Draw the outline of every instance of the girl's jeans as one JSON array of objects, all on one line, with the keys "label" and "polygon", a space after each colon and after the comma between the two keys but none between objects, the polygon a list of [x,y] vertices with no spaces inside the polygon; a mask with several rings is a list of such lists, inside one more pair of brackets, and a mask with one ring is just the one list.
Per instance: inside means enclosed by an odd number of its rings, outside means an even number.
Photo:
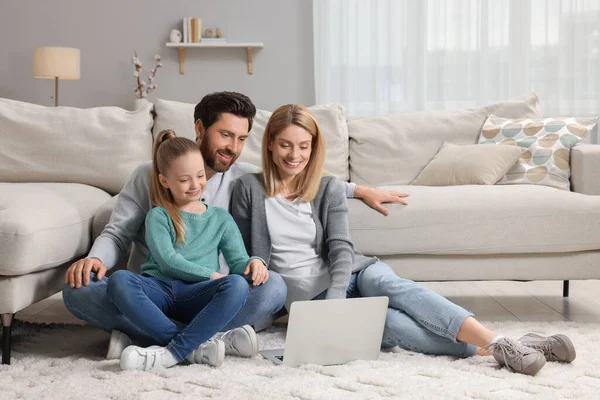
[{"label": "girl's jeans", "polygon": [[[106,290],[108,296],[123,315],[160,345],[165,346],[180,363],[195,349],[225,327],[243,306],[249,294],[248,283],[241,275],[229,275],[219,279],[193,283],[138,275],[129,271],[124,270],[115,272],[110,278]],[[185,323],[186,327],[181,330],[171,319]]]}]

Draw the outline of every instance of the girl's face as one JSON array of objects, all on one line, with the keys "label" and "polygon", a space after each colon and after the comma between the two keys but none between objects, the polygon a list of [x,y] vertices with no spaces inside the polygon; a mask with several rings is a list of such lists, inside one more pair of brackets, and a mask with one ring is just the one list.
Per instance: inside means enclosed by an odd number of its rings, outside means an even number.
[{"label": "girl's face", "polygon": [[162,185],[170,190],[177,205],[182,206],[199,200],[206,185],[206,179],[203,158],[199,152],[190,152],[172,161],[166,175],[159,174],[159,179]]},{"label": "girl's face", "polygon": [[308,131],[296,125],[290,125],[275,136],[267,148],[272,152],[272,159],[277,168],[280,178],[284,181],[289,181],[299,174],[305,169],[309,162],[312,150],[312,143],[313,137]]}]

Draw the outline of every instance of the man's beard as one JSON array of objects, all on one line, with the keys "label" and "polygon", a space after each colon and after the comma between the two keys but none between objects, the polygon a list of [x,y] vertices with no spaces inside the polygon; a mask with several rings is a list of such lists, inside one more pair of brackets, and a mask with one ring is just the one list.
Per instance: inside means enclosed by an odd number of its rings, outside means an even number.
[{"label": "man's beard", "polygon": [[231,157],[230,161],[226,163],[217,158],[216,151],[211,153],[211,148],[210,144],[208,140],[203,140],[200,144],[200,149],[204,159],[204,161],[213,171],[218,172],[226,172],[237,159],[239,155],[236,155],[235,153],[224,150],[219,150],[217,151],[226,156]]}]

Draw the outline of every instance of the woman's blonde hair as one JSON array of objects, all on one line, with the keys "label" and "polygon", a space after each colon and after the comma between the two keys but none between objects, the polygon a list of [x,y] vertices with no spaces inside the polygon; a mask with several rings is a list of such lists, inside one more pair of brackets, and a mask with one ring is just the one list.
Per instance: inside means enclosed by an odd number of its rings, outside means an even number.
[{"label": "woman's blonde hair", "polygon": [[281,182],[277,167],[273,161],[272,151],[268,147],[275,140],[276,136],[289,126],[295,125],[307,131],[312,137],[311,154],[307,165],[301,173],[294,178],[293,182],[297,190],[293,194],[299,197],[304,201],[311,201],[316,197],[320,184],[325,158],[325,142],[320,128],[314,116],[306,107],[296,104],[290,104],[279,107],[272,115],[266,126],[262,144],[262,158],[263,176],[267,197],[272,197],[279,193]]},{"label": "woman's blonde hair", "polygon": [[162,185],[159,178],[160,173],[165,177],[172,161],[191,152],[196,152],[201,154],[198,145],[190,139],[177,137],[173,130],[169,129],[160,132],[155,141],[153,152],[153,165],[150,189],[150,197],[153,205],[162,207],[166,209],[173,223],[176,233],[176,243],[185,243],[185,226],[172,194],[170,190]]}]

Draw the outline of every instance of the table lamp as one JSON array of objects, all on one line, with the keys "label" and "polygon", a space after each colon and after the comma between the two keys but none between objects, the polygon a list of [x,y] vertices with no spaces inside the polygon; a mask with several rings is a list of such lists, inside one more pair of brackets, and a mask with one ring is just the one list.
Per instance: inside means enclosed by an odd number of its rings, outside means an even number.
[{"label": "table lamp", "polygon": [[34,49],[34,78],[45,79],[55,79],[55,106],[58,106],[58,80],[80,80],[80,49],[61,47],[38,47]]}]

